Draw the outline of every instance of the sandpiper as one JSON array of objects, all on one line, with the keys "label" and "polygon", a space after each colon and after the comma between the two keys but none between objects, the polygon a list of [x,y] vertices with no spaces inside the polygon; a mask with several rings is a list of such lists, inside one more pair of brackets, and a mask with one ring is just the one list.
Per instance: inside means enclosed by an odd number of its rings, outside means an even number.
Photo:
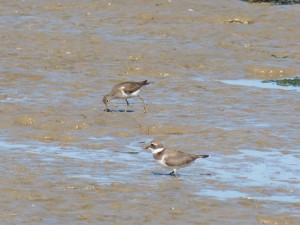
[{"label": "sandpiper", "polygon": [[140,91],[143,86],[150,84],[147,80],[145,80],[141,82],[123,82],[116,85],[112,88],[111,92],[103,97],[103,102],[105,105],[105,111],[110,111],[107,106],[109,102],[113,99],[125,99],[126,103],[127,103],[125,111],[126,113],[128,108],[129,103],[127,99],[135,97],[139,97],[141,100],[143,104],[145,114],[147,111],[146,106],[143,99],[139,94]]},{"label": "sandpiper", "polygon": [[165,148],[163,144],[159,143],[152,142],[147,146],[144,148],[147,149],[151,150],[153,157],[162,167],[174,170],[168,175],[173,175],[178,176],[178,168],[186,167],[199,158],[205,158],[209,157],[209,155],[205,155],[191,154],[179,151],[168,149]]}]

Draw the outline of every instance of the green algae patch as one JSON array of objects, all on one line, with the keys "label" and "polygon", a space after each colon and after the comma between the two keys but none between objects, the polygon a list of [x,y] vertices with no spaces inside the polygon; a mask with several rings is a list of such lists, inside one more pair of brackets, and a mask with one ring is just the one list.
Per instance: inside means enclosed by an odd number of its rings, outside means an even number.
[{"label": "green algae patch", "polygon": [[300,2],[300,0],[243,0],[250,3],[271,3],[275,4],[286,5],[299,4]]},{"label": "green algae patch", "polygon": [[289,86],[300,87],[300,77],[294,77],[296,78],[288,79],[272,80],[267,80],[261,81],[264,83],[273,83],[273,82],[280,86]]}]

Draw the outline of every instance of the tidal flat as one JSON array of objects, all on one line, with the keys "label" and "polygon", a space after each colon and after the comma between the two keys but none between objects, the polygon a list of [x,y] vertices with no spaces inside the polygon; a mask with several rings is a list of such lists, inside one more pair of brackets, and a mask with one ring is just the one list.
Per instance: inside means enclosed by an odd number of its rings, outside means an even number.
[{"label": "tidal flat", "polygon": [[[173,224],[231,225],[236,224],[300,225],[300,152],[300,93],[298,89],[258,86],[256,81],[292,78],[300,75],[299,15],[300,5],[250,4],[244,1],[201,1],[197,0],[185,1],[166,0],[150,1],[122,0],[108,1],[43,1],[31,0],[21,1],[11,0],[0,3],[0,30],[0,166],[1,224]],[[143,147],[154,139],[163,142],[166,147],[197,154],[209,154],[209,157],[180,170],[179,178],[159,175],[170,172],[160,167]],[[146,102],[149,113],[144,113],[140,99],[130,99],[129,113],[124,113],[125,101],[115,100],[110,103],[111,112],[105,112],[102,97],[110,91],[112,86],[122,81],[141,81],[146,79],[154,83],[144,87],[140,94]]]}]

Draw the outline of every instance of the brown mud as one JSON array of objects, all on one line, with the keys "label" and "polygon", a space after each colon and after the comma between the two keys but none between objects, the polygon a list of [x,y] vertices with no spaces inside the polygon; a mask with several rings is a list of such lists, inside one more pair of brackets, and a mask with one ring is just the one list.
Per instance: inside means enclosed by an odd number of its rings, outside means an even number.
[{"label": "brown mud", "polygon": [[[299,17],[300,5],[283,6],[266,4],[249,4],[243,1],[160,1],[40,1],[34,0],[19,1],[11,0],[2,2],[0,6],[0,111],[1,143],[0,160],[2,172],[0,177],[1,209],[0,216],[2,224],[223,224],[256,224],[281,225],[300,224],[300,183],[299,174],[300,94],[299,89],[280,89],[275,86],[266,88],[250,82],[294,77],[300,74]],[[171,172],[160,168],[143,148],[144,144],[154,139],[160,140],[168,147],[192,153],[204,153],[212,156],[179,171],[181,177],[177,178],[158,174]],[[145,114],[140,99],[130,99],[129,113],[119,112],[125,109],[125,101],[115,100],[110,103],[111,113],[104,112],[102,96],[108,93],[114,84],[124,81],[141,81],[146,79],[155,83],[143,88],[141,94],[148,106],[149,113]]]}]

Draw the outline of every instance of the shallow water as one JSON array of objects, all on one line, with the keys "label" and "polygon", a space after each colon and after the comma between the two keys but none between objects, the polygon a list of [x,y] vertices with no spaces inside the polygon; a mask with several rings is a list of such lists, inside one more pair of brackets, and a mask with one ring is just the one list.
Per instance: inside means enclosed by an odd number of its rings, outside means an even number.
[{"label": "shallow water", "polygon": [[[0,182],[2,224],[229,224],[300,224],[299,133],[300,101],[298,88],[283,88],[270,84],[261,84],[260,80],[294,77],[300,74],[299,59],[299,5],[287,6],[273,6],[266,4],[248,4],[242,1],[214,1],[210,2],[192,1],[159,1],[154,3],[134,1],[79,1],[57,2],[56,1],[6,1],[0,5],[0,46],[1,50],[0,69],[0,155],[2,174]],[[209,158],[198,161],[189,167],[179,170],[180,178],[164,175],[169,172],[154,162],[150,153],[142,149],[153,138],[163,142],[167,147],[192,153],[209,154]],[[129,113],[124,113],[125,101],[119,100],[112,101],[109,106],[114,112],[106,113],[101,98],[118,82],[145,79],[155,82],[143,88],[141,94],[148,106],[149,113],[144,114],[142,104],[138,99],[130,99]]]}]

